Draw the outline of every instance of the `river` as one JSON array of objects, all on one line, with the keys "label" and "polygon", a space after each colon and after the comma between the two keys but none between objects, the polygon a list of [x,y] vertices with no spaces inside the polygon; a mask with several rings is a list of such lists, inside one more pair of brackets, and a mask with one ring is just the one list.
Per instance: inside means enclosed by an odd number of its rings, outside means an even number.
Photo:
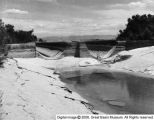
[{"label": "river", "polygon": [[68,72],[63,71],[61,75],[61,78],[63,82],[67,83],[67,87],[68,87],[73,90],[80,94],[81,96],[87,100],[93,105],[95,110],[97,110],[110,114],[141,114],[153,114],[154,112],[154,78],[153,76],[145,75],[141,73],[136,74],[131,72],[127,72],[114,70],[98,69],[90,69],[90,73],[88,69],[89,68],[85,68],[81,70],[72,71]]}]

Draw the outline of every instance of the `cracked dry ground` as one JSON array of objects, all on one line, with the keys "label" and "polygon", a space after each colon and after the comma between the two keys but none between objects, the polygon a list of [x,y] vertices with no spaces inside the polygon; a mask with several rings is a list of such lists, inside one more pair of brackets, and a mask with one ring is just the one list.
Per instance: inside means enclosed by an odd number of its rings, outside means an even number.
[{"label": "cracked dry ground", "polygon": [[[47,69],[39,67],[39,68],[35,66],[35,70],[25,68],[21,65],[18,64],[19,60],[12,59],[8,59],[5,63],[3,68],[0,69],[0,89],[2,92],[2,103],[0,113],[1,111],[1,119],[4,120],[48,120],[55,119],[56,114],[91,114],[91,113],[95,114],[97,113],[93,110],[93,106],[88,103],[87,101],[82,98],[76,93],[67,88],[64,83],[61,82],[58,78],[58,76],[54,75],[52,70]],[[40,73],[37,69],[43,69],[44,73]],[[33,68],[32,64],[30,68]]]}]

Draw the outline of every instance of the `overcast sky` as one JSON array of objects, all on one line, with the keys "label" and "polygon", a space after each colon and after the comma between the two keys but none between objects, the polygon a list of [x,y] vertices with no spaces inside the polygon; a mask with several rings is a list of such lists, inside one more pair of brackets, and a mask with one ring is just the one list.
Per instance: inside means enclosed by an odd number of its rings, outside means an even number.
[{"label": "overcast sky", "polygon": [[35,34],[39,36],[39,37],[55,35],[85,35],[89,34],[91,35],[95,34],[102,35],[116,35],[120,29],[124,28],[124,27],[127,22],[127,18],[135,14],[154,14],[154,0],[0,0],[0,17],[5,23],[9,23],[14,25],[16,29],[22,29],[27,30],[34,29]]}]

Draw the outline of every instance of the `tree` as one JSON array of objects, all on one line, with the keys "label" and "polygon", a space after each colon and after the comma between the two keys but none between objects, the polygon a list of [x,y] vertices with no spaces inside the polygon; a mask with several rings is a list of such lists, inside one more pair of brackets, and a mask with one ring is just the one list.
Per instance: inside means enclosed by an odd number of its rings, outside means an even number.
[{"label": "tree", "polygon": [[15,36],[17,40],[16,42],[18,43],[22,43],[31,42],[37,41],[37,37],[34,35],[33,34],[33,30],[28,31],[18,30],[19,31],[15,31]]},{"label": "tree", "polygon": [[43,39],[40,38],[38,41],[40,42],[44,42]]},{"label": "tree", "polygon": [[13,35],[14,31],[14,26],[10,24],[6,24],[5,26],[6,30],[8,33],[12,33]]},{"label": "tree", "polygon": [[133,40],[154,40],[154,15],[147,15],[143,14],[145,15],[134,15],[130,18],[128,18],[128,22],[125,29],[124,30],[120,30],[118,36],[117,35],[117,40],[128,40],[126,41]]},{"label": "tree", "polygon": [[15,30],[13,25],[9,24],[7,24],[5,25],[0,18],[0,45],[4,44],[5,43],[9,44],[14,43],[21,43],[32,42],[37,41],[37,35],[36,37],[33,33],[34,31],[33,29],[28,31],[20,30]]},{"label": "tree", "polygon": [[0,18],[0,45],[4,45],[5,43],[5,39],[7,39],[7,35],[4,24]]},{"label": "tree", "polygon": [[8,35],[9,36],[6,42],[7,43],[14,43],[16,41],[15,34],[14,26],[10,24],[6,24],[8,25],[5,25],[5,28]]}]

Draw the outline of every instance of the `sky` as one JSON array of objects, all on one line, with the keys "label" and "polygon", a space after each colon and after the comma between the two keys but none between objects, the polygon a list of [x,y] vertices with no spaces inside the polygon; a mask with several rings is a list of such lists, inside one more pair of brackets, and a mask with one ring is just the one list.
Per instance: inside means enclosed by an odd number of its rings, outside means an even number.
[{"label": "sky", "polygon": [[25,30],[29,30],[34,29],[34,34],[39,37],[52,36],[57,36],[80,35],[117,35],[119,30],[124,28],[127,23],[127,19],[136,14],[154,14],[154,0],[0,0],[0,19],[2,19],[4,23],[9,24],[13,24],[17,30],[21,29]]}]

